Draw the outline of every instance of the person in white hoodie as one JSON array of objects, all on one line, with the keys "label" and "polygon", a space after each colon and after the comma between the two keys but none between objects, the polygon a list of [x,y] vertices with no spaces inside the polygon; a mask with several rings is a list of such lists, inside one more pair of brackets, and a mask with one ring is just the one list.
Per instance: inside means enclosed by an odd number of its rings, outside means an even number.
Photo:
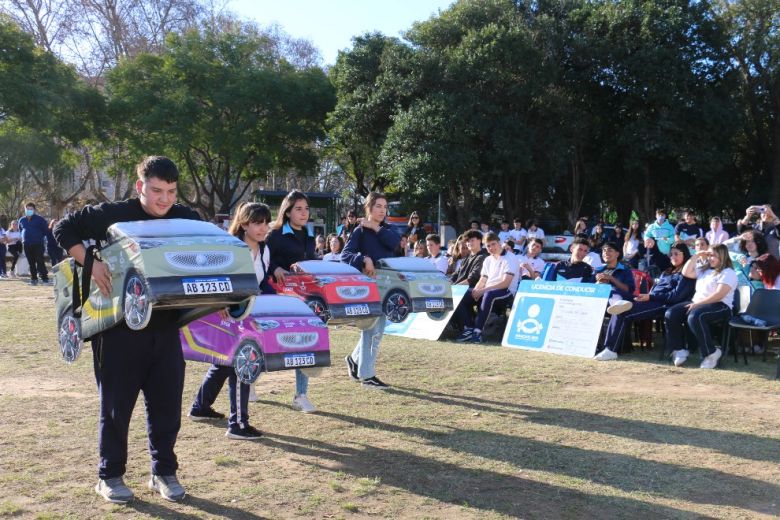
[{"label": "person in white hoodie", "polygon": [[721,220],[719,217],[716,216],[711,218],[710,225],[710,231],[707,232],[705,236],[710,245],[717,245],[723,243],[729,239],[729,233],[724,230]]}]

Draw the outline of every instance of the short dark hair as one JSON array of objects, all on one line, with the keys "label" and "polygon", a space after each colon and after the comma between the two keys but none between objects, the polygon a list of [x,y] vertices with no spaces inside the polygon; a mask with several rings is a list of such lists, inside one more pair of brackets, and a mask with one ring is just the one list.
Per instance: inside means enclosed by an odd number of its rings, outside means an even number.
[{"label": "short dark hair", "polygon": [[530,243],[536,243],[541,246],[543,247],[543,241],[539,238],[532,238],[528,240],[528,244],[530,245]]},{"label": "short dark hair", "polygon": [[609,248],[617,252],[618,254],[618,260],[621,260],[623,256],[622,249],[623,248],[619,247],[617,243],[612,241],[606,241],[602,246],[602,250],[605,248]]},{"label": "short dark hair", "polygon": [[169,183],[174,183],[178,181],[179,177],[179,172],[172,160],[164,156],[147,156],[136,166],[136,172],[139,179],[144,182],[152,178],[157,178]]},{"label": "short dark hair", "polygon": [[472,230],[474,229],[466,231],[462,236],[465,240],[469,240],[475,238],[480,240],[481,241],[483,236],[482,232],[478,230]]},{"label": "short dark hair", "polygon": [[432,241],[440,245],[441,245],[441,240],[439,235],[431,233],[426,236],[425,240],[428,241]]},{"label": "short dark hair", "polygon": [[355,211],[353,210],[349,210],[347,213],[347,217],[357,217],[357,215]]},{"label": "short dark hair", "polygon": [[515,244],[514,240],[510,239],[506,239],[508,240],[505,240],[504,244],[510,246],[513,250],[515,245]]},{"label": "short dark hair", "polygon": [[522,225],[522,221],[520,217],[515,217],[513,221],[515,223],[521,223]]},{"label": "short dark hair", "polygon": [[574,246],[577,245],[584,245],[588,247],[590,250],[590,244],[587,238],[577,237],[572,242],[570,249]]},{"label": "short dark hair", "polygon": [[537,221],[534,219],[527,219],[525,227],[528,228],[529,228],[535,225],[537,225]]},{"label": "short dark hair", "polygon": [[480,221],[475,219],[470,221],[470,225],[473,224],[477,224],[478,227],[480,225]]},{"label": "short dark hair", "polygon": [[24,207],[27,208],[31,208],[35,209],[36,207],[35,203],[31,201],[29,201],[25,203]]},{"label": "short dark hair", "polygon": [[657,214],[662,214],[665,216],[667,215],[667,211],[662,208],[657,208],[655,212]]}]

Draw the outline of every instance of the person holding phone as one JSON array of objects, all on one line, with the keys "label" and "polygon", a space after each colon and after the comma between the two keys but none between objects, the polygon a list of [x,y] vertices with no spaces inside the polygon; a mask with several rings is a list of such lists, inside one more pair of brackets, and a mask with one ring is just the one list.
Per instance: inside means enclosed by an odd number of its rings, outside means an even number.
[{"label": "person holding phone", "polygon": [[737,230],[740,234],[746,231],[751,230],[759,231],[763,234],[767,244],[769,253],[775,256],[780,256],[780,233],[778,229],[780,221],[769,204],[762,205],[754,205],[747,208],[745,217],[737,222]]}]

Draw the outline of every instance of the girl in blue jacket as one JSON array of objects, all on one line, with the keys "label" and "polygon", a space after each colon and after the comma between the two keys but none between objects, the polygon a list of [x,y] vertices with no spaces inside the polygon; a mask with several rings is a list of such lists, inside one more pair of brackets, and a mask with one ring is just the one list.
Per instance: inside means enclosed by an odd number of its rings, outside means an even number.
[{"label": "girl in blue jacket", "polygon": [[[365,204],[365,218],[350,236],[341,256],[341,261],[350,264],[368,276],[374,276],[376,263],[381,259],[394,256],[394,252],[400,242],[400,236],[384,222],[387,212],[387,200],[383,194],[373,192],[368,195]],[[375,371],[375,363],[387,318],[382,314],[371,327],[361,332],[361,337],[353,353],[345,358],[349,376],[356,381],[361,381],[364,388],[385,389],[389,386],[377,378]]]},{"label": "girl in blue jacket", "polygon": [[609,323],[604,341],[604,349],[593,358],[601,361],[617,359],[617,350],[622,344],[625,333],[634,320],[640,320],[658,318],[663,316],[666,309],[671,306],[691,299],[695,289],[695,280],[687,278],[682,275],[682,268],[690,257],[689,247],[683,242],[678,242],[673,245],[670,250],[671,265],[661,276],[648,294],[635,295],[633,306],[630,311],[612,316]]}]

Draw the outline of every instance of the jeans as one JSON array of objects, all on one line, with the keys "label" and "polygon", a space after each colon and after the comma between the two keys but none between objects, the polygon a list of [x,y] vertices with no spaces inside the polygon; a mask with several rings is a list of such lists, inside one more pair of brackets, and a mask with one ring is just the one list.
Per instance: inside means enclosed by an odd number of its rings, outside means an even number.
[{"label": "jeans", "polygon": [[39,274],[42,281],[48,281],[48,273],[44,261],[44,248],[43,244],[24,244],[24,251],[29,263],[30,275],[32,281],[36,281]]},{"label": "jeans", "polygon": [[668,308],[664,316],[667,332],[667,351],[686,348],[684,324],[686,325],[698,345],[702,358],[714,353],[715,349],[710,330],[710,324],[729,319],[732,310],[725,304],[720,302],[702,305],[689,312],[685,306],[692,302],[685,301]]},{"label": "jeans", "polygon": [[22,245],[21,242],[19,242],[7,246],[8,251],[12,256],[12,260],[11,264],[10,271],[13,272],[16,266],[19,257],[22,251]]},{"label": "jeans", "polygon": [[663,303],[653,301],[639,302],[635,301],[631,310],[621,314],[611,316],[605,336],[604,343],[604,347],[612,351],[618,351],[622,343],[626,332],[634,320],[643,320],[663,316],[665,307]]},{"label": "jeans", "polygon": [[301,369],[295,369],[296,381],[296,395],[304,395],[307,393],[309,378]]},{"label": "jeans", "polygon": [[191,408],[194,411],[201,411],[211,408],[223,386],[226,379],[228,379],[230,411],[228,422],[229,428],[245,428],[249,425],[248,408],[249,385],[239,382],[233,367],[213,364],[207,373],[196,396]]},{"label": "jeans", "polygon": [[5,244],[0,243],[0,275],[6,275],[6,260],[7,248]]},{"label": "jeans", "polygon": [[384,314],[377,318],[373,325],[366,329],[361,331],[361,336],[354,350],[351,355],[351,357],[358,367],[358,376],[361,380],[376,376],[375,367],[376,359],[378,355],[379,348],[386,322],[386,317]]}]

